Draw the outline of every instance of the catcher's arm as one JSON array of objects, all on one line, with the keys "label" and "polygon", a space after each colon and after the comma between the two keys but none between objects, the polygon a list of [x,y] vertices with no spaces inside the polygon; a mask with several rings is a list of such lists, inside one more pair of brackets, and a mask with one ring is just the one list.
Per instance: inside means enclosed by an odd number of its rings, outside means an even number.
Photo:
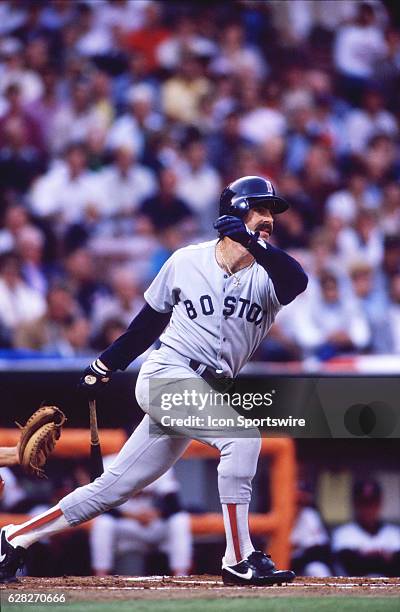
[{"label": "catcher's arm", "polygon": [[19,463],[18,446],[12,447],[0,447],[0,467],[6,467],[20,464]]}]

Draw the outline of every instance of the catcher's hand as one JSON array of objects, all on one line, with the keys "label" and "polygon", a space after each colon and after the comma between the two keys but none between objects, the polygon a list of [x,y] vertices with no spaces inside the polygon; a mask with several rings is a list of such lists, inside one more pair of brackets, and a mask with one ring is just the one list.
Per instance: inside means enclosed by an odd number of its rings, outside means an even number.
[{"label": "catcher's hand", "polygon": [[19,451],[19,460],[22,467],[28,474],[32,474],[42,478],[46,477],[44,470],[45,465],[48,457],[54,449],[56,442],[60,437],[62,427],[66,420],[65,414],[58,408],[54,406],[43,406],[32,414],[24,426],[16,423],[21,430],[21,437],[18,445]]}]

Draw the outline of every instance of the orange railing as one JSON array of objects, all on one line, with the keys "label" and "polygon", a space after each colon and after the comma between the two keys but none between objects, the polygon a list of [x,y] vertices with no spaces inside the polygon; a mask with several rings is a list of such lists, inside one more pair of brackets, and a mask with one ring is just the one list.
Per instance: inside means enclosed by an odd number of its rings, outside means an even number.
[{"label": "orange railing", "polygon": [[[295,502],[296,461],[294,444],[291,439],[283,438],[262,439],[261,455],[271,455],[270,484],[271,510],[266,513],[252,513],[249,520],[252,533],[260,535],[270,534],[268,550],[279,567],[288,567],[290,556],[290,532],[294,516]],[[69,429],[64,432],[55,450],[55,455],[67,457],[85,455],[89,453],[89,434],[87,430],[77,429]],[[222,515],[218,513],[208,513],[191,516],[193,533],[198,535],[223,534],[224,530],[223,526]],[[126,438],[124,431],[117,429],[103,429],[100,433],[102,449],[104,455],[117,452],[123,444]],[[196,458],[201,459],[218,458],[217,450],[194,440],[185,453],[183,458]],[[0,429],[0,446],[11,446],[16,444],[19,436],[19,431],[8,429]],[[0,526],[10,523],[20,523],[29,518],[21,515],[0,514]]]}]

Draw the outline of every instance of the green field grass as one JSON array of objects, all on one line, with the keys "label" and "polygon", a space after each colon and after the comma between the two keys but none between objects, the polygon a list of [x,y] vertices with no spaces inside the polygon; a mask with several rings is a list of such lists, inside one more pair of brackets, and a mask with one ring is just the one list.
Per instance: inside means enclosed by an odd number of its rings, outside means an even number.
[{"label": "green field grass", "polygon": [[276,599],[264,598],[211,599],[175,600],[164,601],[148,600],[138,600],[111,602],[76,602],[52,606],[48,604],[44,606],[28,605],[5,604],[3,599],[1,612],[55,612],[211,612],[243,612],[246,608],[252,612],[337,612],[338,608],[342,612],[399,612],[399,602],[397,598],[369,597],[325,597],[280,597]]}]

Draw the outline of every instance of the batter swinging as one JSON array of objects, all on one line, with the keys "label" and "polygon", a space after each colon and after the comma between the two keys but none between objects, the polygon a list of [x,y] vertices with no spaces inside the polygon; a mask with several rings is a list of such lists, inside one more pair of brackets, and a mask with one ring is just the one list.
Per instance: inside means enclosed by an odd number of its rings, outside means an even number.
[{"label": "batter swinging", "polygon": [[[266,335],[278,311],[306,289],[307,277],[300,265],[289,255],[268,243],[273,227],[274,215],[285,211],[289,205],[277,195],[270,181],[260,177],[251,176],[238,179],[225,188],[220,198],[220,216],[214,225],[220,239],[177,250],[167,261],[144,295],[147,304],[124,333],[86,369],[80,382],[81,390],[93,397],[108,383],[113,371],[125,368],[160,337],[162,347],[152,352],[140,370],[136,387],[136,397],[143,410],[149,413],[149,382],[150,378],[183,379],[203,378],[212,388],[217,388],[221,376],[235,378]],[[150,436],[149,427],[155,420],[147,413],[109,468],[95,481],[72,492],[50,510],[20,525],[8,525],[1,530],[0,582],[10,581],[23,563],[25,550],[34,542],[71,526],[76,526],[123,502],[164,473],[183,453],[192,440],[188,437],[174,437],[162,430]],[[226,550],[222,562],[222,576],[225,584],[267,585],[291,581],[296,577],[292,571],[276,570],[273,561],[261,552],[254,550],[248,530],[248,511],[251,494],[251,483],[255,473],[260,449],[260,437],[226,437],[216,428],[199,437],[201,441],[219,449],[218,484],[226,535]]]}]

